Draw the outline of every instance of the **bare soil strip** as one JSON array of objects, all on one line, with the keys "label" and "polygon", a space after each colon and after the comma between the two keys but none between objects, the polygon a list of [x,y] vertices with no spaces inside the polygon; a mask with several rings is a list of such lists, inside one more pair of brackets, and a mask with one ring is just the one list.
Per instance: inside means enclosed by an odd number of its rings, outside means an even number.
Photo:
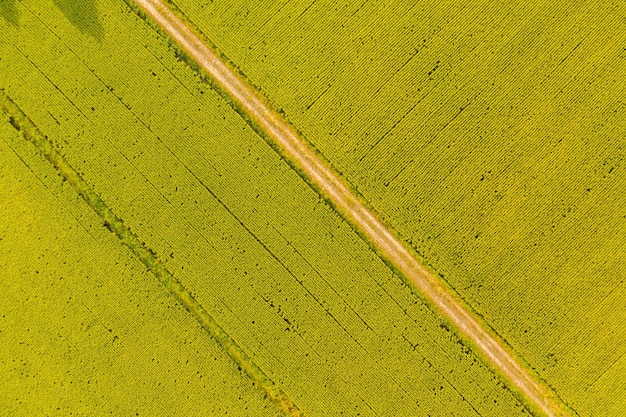
[{"label": "bare soil strip", "polygon": [[473,342],[484,355],[536,408],[550,417],[568,416],[566,408],[551,390],[534,380],[506,348],[504,343],[482,326],[435,276],[422,266],[405,246],[358,198],[342,181],[340,177],[317,156],[286,122],[266,105],[253,90],[228,67],[181,19],[159,0],[134,0],[136,4],[179,44],[243,109],[279,146],[283,152],[334,205],[377,248],[381,255],[408,279],[456,326],[460,333]]}]

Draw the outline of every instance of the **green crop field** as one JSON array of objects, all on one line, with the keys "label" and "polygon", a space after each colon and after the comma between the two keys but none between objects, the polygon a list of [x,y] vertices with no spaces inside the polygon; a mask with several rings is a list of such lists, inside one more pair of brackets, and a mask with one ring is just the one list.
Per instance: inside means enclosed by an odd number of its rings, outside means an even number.
[{"label": "green crop field", "polygon": [[290,121],[381,217],[467,302],[558,395],[581,416],[620,416],[626,414],[626,309],[622,306],[626,295],[626,173],[623,163],[626,151],[626,5],[622,2],[594,1],[475,2],[293,1],[252,2],[172,0],[172,4]]},{"label": "green crop field", "polygon": [[[9,100],[32,121],[33,127],[59,154],[46,160],[47,145],[36,147],[11,126],[24,130],[9,109],[3,124],[3,183],[3,211],[2,261],[8,270],[0,282],[12,291],[3,295],[11,323],[2,324],[0,335],[19,345],[1,344],[3,364],[9,370],[13,359],[55,370],[28,380],[15,369],[0,378],[3,408],[16,415],[51,414],[127,414],[136,410],[141,415],[262,415],[280,412],[259,401],[268,385],[275,384],[307,415],[514,416],[533,412],[439,314],[386,265],[346,222],[246,123],[230,104],[183,61],[168,41],[121,0],[93,1],[82,16],[70,2],[26,0],[2,5],[5,18],[0,21],[0,84]],[[214,319],[247,356],[230,358],[216,349],[224,340],[210,337],[187,310],[176,304],[176,287],[158,284],[158,268],[165,268]],[[121,237],[116,221],[111,223],[100,206],[115,214],[154,259],[151,263]],[[241,379],[252,362],[268,379]],[[45,352],[29,350],[19,344],[30,337]],[[21,205],[37,218],[36,226],[18,212]],[[18,250],[33,254],[21,259]]]},{"label": "green crop field", "polygon": [[[275,150],[225,94],[214,86],[129,0],[0,0],[0,271],[0,415],[279,415],[292,400],[305,416],[495,416],[539,415],[436,310],[378,256],[366,241]],[[496,333],[504,339],[515,354],[579,416],[620,416],[626,413],[626,311],[622,305],[626,295],[626,175],[622,162],[626,156],[626,8],[620,2],[453,2],[169,0],[170,4],[266,98],[415,252]]]}]

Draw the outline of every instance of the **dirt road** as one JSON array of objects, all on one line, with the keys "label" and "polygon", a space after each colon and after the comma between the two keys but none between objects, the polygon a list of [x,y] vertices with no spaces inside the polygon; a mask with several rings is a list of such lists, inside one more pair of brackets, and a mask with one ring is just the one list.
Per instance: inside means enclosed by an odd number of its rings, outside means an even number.
[{"label": "dirt road", "polygon": [[504,346],[503,342],[487,331],[443,285],[440,281],[422,266],[398,238],[378,219],[365,206],[342,181],[339,176],[328,167],[286,123],[259,98],[254,91],[220,60],[216,54],[204,44],[202,40],[159,0],[133,0],[159,25],[234,99],[279,146],[286,157],[302,170],[308,177],[348,220],[354,224],[375,246],[383,256],[397,268],[427,298],[454,324],[462,335],[472,341],[488,360],[521,392],[540,410],[550,417],[567,416],[565,408],[549,389],[535,381]]}]

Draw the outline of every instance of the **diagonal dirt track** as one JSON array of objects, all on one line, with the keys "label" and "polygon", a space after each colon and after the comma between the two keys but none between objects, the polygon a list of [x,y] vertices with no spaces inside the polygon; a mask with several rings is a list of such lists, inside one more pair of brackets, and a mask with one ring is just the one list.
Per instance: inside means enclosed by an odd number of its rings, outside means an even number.
[{"label": "diagonal dirt track", "polygon": [[479,322],[453,295],[442,283],[420,264],[406,247],[358,198],[304,141],[273,111],[175,14],[159,0],[133,0],[136,4],[178,43],[271,138],[280,148],[283,154],[302,171],[309,181],[314,184],[351,223],[378,249],[379,253],[417,287],[420,292],[435,305],[457,328],[463,336],[472,341],[493,366],[509,380],[536,408],[549,417],[568,416],[566,408],[552,391],[535,380],[504,346],[503,341],[485,329]]}]

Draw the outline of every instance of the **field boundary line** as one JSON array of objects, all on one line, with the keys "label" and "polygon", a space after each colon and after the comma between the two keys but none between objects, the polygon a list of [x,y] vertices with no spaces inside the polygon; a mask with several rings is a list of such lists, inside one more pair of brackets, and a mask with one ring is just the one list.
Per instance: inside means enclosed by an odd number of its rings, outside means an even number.
[{"label": "field boundary line", "polygon": [[342,179],[278,113],[270,108],[256,91],[240,77],[236,73],[202,37],[169,6],[160,0],[133,0],[136,5],[178,44],[181,49],[195,62],[240,109],[235,109],[265,134],[269,137],[270,145],[277,149],[308,183],[312,185],[356,230],[378,253],[381,258],[405,278],[456,327],[460,334],[471,342],[493,366],[529,404],[532,409],[549,417],[562,417],[571,415],[573,410],[569,409],[550,387],[519,362],[503,340],[478,319],[450,288],[424,266],[404,243],[374,215]]},{"label": "field boundary line", "polygon": [[48,138],[36,126],[13,100],[0,87],[0,111],[8,116],[10,124],[48,160],[59,174],[80,196],[87,204],[103,220],[103,225],[119,239],[120,243],[127,247],[148,269],[174,297],[199,323],[229,355],[241,370],[245,372],[252,380],[254,385],[261,389],[267,397],[285,413],[294,417],[304,417],[303,413],[278,385],[274,383],[216,321],[206,309],[198,302],[190,291],[177,279],[172,274],[158,258],[155,253],[142,242],[107,205],[95,191],[65,159]]}]

